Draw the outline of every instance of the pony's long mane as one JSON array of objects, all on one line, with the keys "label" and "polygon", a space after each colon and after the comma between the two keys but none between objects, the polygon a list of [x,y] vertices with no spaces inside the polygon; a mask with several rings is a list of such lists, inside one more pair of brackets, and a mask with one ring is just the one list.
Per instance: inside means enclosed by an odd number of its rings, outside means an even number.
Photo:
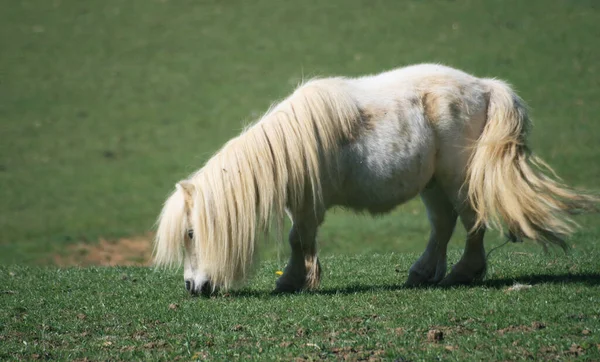
[{"label": "pony's long mane", "polygon": [[[193,246],[198,254],[199,262],[214,284],[229,287],[231,283],[246,277],[253,257],[258,236],[266,234],[272,222],[283,223],[286,208],[297,210],[308,204],[316,207],[322,200],[321,180],[339,148],[354,135],[360,116],[359,110],[354,100],[344,87],[343,78],[327,78],[308,82],[300,87],[290,96],[267,112],[258,122],[230,141],[207,162],[204,167],[192,175],[187,181],[193,184],[192,205],[189,222],[194,231]],[[182,261],[181,247],[184,236],[185,219],[183,190],[179,189],[167,200],[159,219],[155,250],[155,261],[158,265]]]}]

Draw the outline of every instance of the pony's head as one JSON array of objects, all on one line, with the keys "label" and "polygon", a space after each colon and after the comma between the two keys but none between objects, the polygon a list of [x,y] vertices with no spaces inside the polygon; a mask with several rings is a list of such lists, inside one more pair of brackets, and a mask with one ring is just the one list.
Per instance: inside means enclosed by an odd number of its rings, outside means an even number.
[{"label": "pony's head", "polygon": [[236,282],[244,279],[252,261],[254,237],[254,231],[240,225],[249,225],[251,220],[240,220],[236,211],[242,209],[240,200],[236,200],[234,195],[223,188],[223,180],[210,175],[210,171],[204,170],[203,174],[198,173],[191,178],[177,183],[175,190],[167,200],[159,217],[154,249],[154,261],[157,266],[181,266],[182,262],[184,267],[184,286],[190,294],[207,296],[220,289],[228,289]]},{"label": "pony's head", "polygon": [[154,256],[155,263],[160,266],[171,266],[176,265],[180,266],[183,260],[184,266],[184,278],[186,290],[194,295],[198,294],[209,295],[216,289],[216,285],[211,282],[207,272],[201,264],[198,257],[199,253],[195,246],[194,240],[198,237],[194,230],[194,202],[196,191],[194,184],[188,181],[182,181],[176,184],[176,189],[165,203],[158,221],[158,228],[155,241]]}]

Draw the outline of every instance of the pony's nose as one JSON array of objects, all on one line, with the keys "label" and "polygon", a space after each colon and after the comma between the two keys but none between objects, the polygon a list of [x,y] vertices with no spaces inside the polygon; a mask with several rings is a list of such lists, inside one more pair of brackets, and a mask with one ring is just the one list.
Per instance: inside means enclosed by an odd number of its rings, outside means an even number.
[{"label": "pony's nose", "polygon": [[207,281],[203,283],[200,289],[201,294],[206,297],[210,296],[212,294],[213,290],[212,284],[208,281]]},{"label": "pony's nose", "polygon": [[200,294],[203,296],[208,297],[213,293],[213,287],[211,282],[210,281],[206,281],[204,282],[200,285],[196,285],[196,284],[193,279],[187,279],[189,280],[185,280],[185,287],[188,292],[193,296]]},{"label": "pony's nose", "polygon": [[194,284],[193,280],[185,280],[185,287],[188,292],[192,293],[194,285]]}]

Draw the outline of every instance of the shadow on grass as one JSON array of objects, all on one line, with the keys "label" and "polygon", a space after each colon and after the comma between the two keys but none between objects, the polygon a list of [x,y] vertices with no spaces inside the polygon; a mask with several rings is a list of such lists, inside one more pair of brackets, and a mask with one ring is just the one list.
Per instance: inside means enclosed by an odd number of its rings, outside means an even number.
[{"label": "shadow on grass", "polygon": [[386,291],[392,291],[404,289],[410,289],[402,284],[378,285],[371,285],[353,284],[346,287],[334,288],[324,288],[314,291],[305,291],[293,293],[280,293],[271,291],[242,290],[229,292],[228,295],[235,297],[284,297],[290,295],[346,295]]},{"label": "shadow on grass", "polygon": [[539,274],[520,276],[509,278],[487,279],[475,286],[484,286],[494,288],[501,288],[513,285],[513,284],[517,283],[533,285],[542,284],[566,284],[579,283],[591,286],[600,286],[600,273],[583,273],[579,274],[566,273],[562,274]]},{"label": "shadow on grass", "polygon": [[[499,289],[511,286],[517,283],[533,285],[544,284],[573,284],[578,283],[590,286],[600,286],[600,273],[588,273],[576,274],[566,273],[564,274],[544,274],[528,275],[506,278],[489,279],[466,286],[464,285],[459,287],[465,288],[472,287],[470,288],[482,287],[495,288]],[[353,284],[345,287],[318,289],[320,290],[309,292],[300,292],[294,294],[325,295],[346,295],[387,291],[394,291],[407,289],[439,289],[434,285],[430,285],[419,287],[408,287],[399,283],[398,284],[376,285]],[[290,294],[282,293],[277,293],[269,291],[239,290],[227,294],[234,297],[282,297]],[[453,289],[451,287],[443,289]]]}]

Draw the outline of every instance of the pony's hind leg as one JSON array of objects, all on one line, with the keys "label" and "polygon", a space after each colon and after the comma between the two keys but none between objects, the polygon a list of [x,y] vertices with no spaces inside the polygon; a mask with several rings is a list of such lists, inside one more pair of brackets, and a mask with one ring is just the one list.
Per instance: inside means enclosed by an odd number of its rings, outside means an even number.
[{"label": "pony's hind leg", "polygon": [[438,183],[433,180],[428,185],[421,193],[421,197],[426,207],[428,216],[431,226],[431,230],[428,244],[424,252],[421,256],[412,266],[409,271],[409,275],[405,285],[409,286],[416,286],[425,284],[436,283],[442,280],[446,272],[446,257],[447,245],[451,237],[455,227],[457,218],[457,214],[452,204]]},{"label": "pony's hind leg", "polygon": [[289,241],[291,248],[291,256],[282,276],[276,282],[276,292],[294,292],[302,290],[311,290],[315,289],[319,286],[321,270],[317,256],[316,239],[317,230],[324,217],[316,217],[313,213],[312,217],[302,218],[293,217],[293,225],[289,235]]},{"label": "pony's hind leg", "polygon": [[476,221],[475,211],[470,206],[466,206],[459,212],[462,223],[467,231],[466,245],[462,256],[458,263],[454,265],[449,275],[445,277],[439,285],[446,286],[464,284],[469,284],[474,281],[483,279],[486,271],[486,258],[484,246],[484,241],[485,227],[474,229]]}]

